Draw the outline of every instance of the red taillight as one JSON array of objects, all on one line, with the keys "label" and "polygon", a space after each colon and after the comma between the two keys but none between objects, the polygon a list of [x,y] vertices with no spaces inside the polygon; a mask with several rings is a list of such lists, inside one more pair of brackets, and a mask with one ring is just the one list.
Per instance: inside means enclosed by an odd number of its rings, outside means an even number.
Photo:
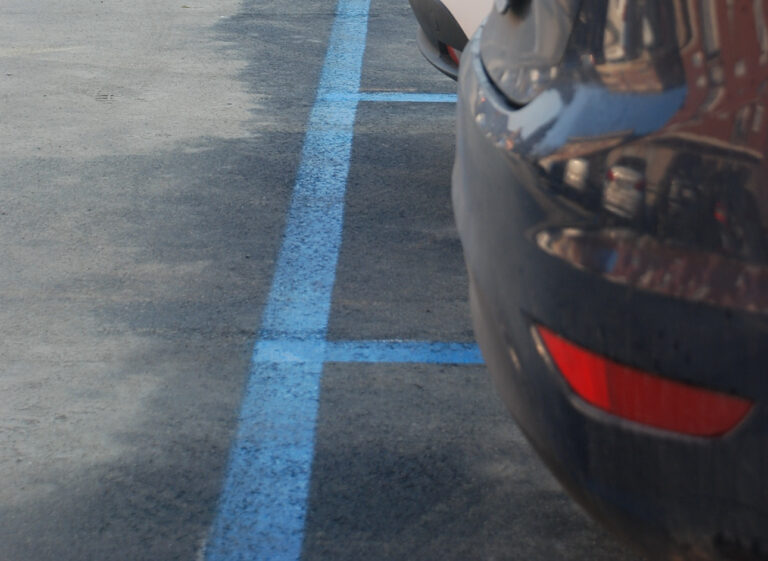
[{"label": "red taillight", "polygon": [[714,216],[715,220],[716,220],[722,224],[727,225],[728,221],[725,205],[719,201],[715,205],[714,212]]},{"label": "red taillight", "polygon": [[460,52],[455,50],[454,48],[448,45],[446,45],[446,49],[451,60],[458,66],[459,66],[460,56]]},{"label": "red taillight", "polygon": [[592,405],[623,418],[654,427],[685,434],[700,436],[716,436],[724,434],[738,424],[751,408],[752,404],[749,400],[675,382],[623,365],[579,347],[541,326],[537,326],[537,330],[555,364],[575,393]]}]

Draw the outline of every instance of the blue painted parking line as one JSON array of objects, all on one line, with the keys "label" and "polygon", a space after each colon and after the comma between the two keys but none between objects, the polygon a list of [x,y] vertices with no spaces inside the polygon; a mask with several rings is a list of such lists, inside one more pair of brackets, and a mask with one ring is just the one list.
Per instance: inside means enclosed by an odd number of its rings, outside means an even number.
[{"label": "blue painted parking line", "polygon": [[389,92],[359,93],[359,87],[366,40],[370,0],[339,0],[315,102],[309,118],[283,241],[253,357],[219,505],[205,549],[205,561],[297,561],[301,553],[313,455],[321,377],[325,362],[400,362],[480,364],[480,354],[475,344],[407,341],[326,341],[327,328],[342,234],[344,203],[358,102],[406,102],[453,103],[456,95]]},{"label": "blue painted parking line", "polygon": [[457,94],[437,93],[384,92],[358,92],[354,93],[333,91],[331,92],[325,92],[320,99],[325,103],[343,103],[352,101],[365,102],[404,103],[455,103],[457,100]]},{"label": "blue painted parking line", "polygon": [[469,364],[482,364],[483,360],[478,347],[473,343],[392,340],[356,341],[327,341],[321,348],[313,342],[298,340],[265,340],[259,342],[253,360],[272,363],[333,362],[386,363]]},{"label": "blue painted parking line", "polygon": [[[316,98],[308,124],[282,246],[262,323],[260,339],[298,339],[316,349],[312,359],[301,362],[278,363],[262,360],[257,344],[219,505],[206,548],[206,561],[256,560],[261,561],[294,561],[300,558],[314,444],[314,435],[326,332],[342,230],[344,200],[358,96],[342,97],[358,93],[367,31],[369,0],[339,0]],[[332,102],[325,100],[337,93],[340,99]]]},{"label": "blue painted parking line", "polygon": [[325,358],[326,362],[396,363],[460,364],[482,364],[483,360],[476,344],[468,343],[460,343],[387,340],[383,341],[340,341],[327,343]]},{"label": "blue painted parking line", "polygon": [[371,92],[369,93],[363,92],[359,94],[359,100],[367,102],[396,102],[419,103],[455,103],[457,100],[457,94],[440,94],[418,93],[394,92]]}]

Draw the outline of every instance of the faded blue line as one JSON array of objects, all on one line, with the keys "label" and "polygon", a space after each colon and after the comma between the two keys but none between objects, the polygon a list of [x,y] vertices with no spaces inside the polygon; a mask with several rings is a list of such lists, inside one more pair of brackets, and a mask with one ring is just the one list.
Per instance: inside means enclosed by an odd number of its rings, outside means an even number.
[{"label": "faded blue line", "polygon": [[394,92],[369,92],[353,93],[329,92],[324,94],[322,100],[329,103],[345,103],[353,100],[362,101],[372,101],[382,103],[456,103],[456,94],[440,94],[418,93]]},{"label": "faded blue line", "polygon": [[382,341],[346,341],[330,342],[326,343],[325,362],[399,363],[461,364],[482,364],[483,360],[477,345],[472,343],[405,341],[399,340]]},{"label": "faded blue line", "polygon": [[332,92],[325,92],[322,97],[322,102],[335,103],[343,103],[356,100],[366,102],[384,102],[407,103],[455,103],[457,99],[457,94],[421,93],[391,92],[357,92],[351,93],[334,91]]},{"label": "faded blue line", "polygon": [[457,94],[439,94],[417,93],[391,92],[371,92],[369,93],[362,93],[358,96],[360,101],[371,102],[397,102],[420,103],[455,103],[457,100]]},{"label": "faded blue line", "polygon": [[312,341],[296,340],[260,341],[255,360],[275,363],[318,362],[402,363],[456,364],[482,364],[483,360],[477,345],[472,343],[388,340],[358,341],[328,341],[323,345],[319,345]]},{"label": "faded blue line", "polygon": [[256,346],[218,510],[206,548],[206,561],[295,561],[300,558],[313,453],[316,420],[327,324],[341,238],[345,194],[369,10],[369,0],[339,0],[316,98],[308,124],[282,246],[262,322],[260,340],[289,339],[300,340],[315,350],[296,362],[272,362],[265,360],[271,353],[266,342]]}]

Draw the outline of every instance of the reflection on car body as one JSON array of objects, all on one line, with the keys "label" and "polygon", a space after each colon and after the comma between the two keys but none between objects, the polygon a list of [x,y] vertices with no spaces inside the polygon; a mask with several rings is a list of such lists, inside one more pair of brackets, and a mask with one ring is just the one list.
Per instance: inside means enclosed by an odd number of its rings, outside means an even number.
[{"label": "reflection on car body", "polygon": [[593,515],[663,559],[768,559],[768,385],[764,371],[768,362],[768,168],[766,162],[768,83],[768,13],[765,0],[598,0],[536,0],[523,11],[492,13],[466,49],[460,74],[456,163],[453,176],[454,207],[470,276],[473,313],[478,339],[500,392],[526,435],[563,483]]},{"label": "reflection on car body", "polygon": [[614,165],[609,167],[605,175],[603,194],[603,206],[606,210],[624,218],[631,219],[638,218],[642,211],[645,187],[644,173],[639,169],[639,165],[632,166],[624,161],[622,165]]}]

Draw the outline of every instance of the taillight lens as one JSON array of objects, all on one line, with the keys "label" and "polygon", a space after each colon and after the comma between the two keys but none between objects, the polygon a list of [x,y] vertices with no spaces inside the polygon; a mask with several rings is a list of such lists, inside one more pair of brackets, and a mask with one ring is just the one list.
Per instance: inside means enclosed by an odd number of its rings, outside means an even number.
[{"label": "taillight lens", "polygon": [[460,62],[461,51],[458,51],[449,45],[446,45],[446,49],[448,54],[450,58],[456,65],[457,66],[459,66]]},{"label": "taillight lens", "polygon": [[739,423],[752,407],[752,402],[745,399],[673,381],[618,363],[573,344],[546,328],[537,325],[537,331],[555,364],[574,392],[590,404],[619,417],[657,428],[695,436],[717,436],[725,434]]}]

